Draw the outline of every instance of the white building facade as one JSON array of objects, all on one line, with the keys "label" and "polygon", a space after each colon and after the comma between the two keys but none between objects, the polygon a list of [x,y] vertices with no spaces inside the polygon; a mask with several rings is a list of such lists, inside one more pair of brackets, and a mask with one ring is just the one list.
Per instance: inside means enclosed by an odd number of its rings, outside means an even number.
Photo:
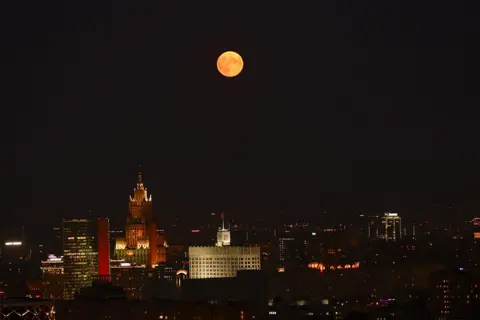
[{"label": "white building facade", "polygon": [[209,247],[189,247],[190,279],[224,278],[233,277],[237,277],[237,271],[244,270],[261,270],[260,247],[234,246],[213,246]]}]

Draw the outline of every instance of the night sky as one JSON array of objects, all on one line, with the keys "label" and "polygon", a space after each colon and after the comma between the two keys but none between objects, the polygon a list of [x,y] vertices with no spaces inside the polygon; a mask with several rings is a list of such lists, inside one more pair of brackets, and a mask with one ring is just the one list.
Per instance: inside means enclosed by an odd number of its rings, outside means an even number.
[{"label": "night sky", "polygon": [[[140,1],[82,2],[33,2],[30,7],[12,0],[5,6],[3,52],[8,78],[4,100],[2,183],[4,225],[20,221],[58,223],[61,218],[108,216],[121,225],[126,217],[128,195],[135,186],[137,169],[141,165],[146,186],[153,193],[155,216],[162,221],[180,215],[187,219],[200,219],[210,212],[226,211],[234,218],[271,218],[281,213],[292,218],[318,219],[324,211],[341,218],[360,211],[376,213],[391,209],[406,216],[415,211],[428,212],[433,204],[469,206],[474,212],[480,203],[478,100],[474,53],[465,49],[473,38],[475,17],[462,7],[462,1],[426,3],[419,1],[302,1],[290,2],[260,1]],[[216,58],[226,49],[241,53],[246,65],[239,77],[227,80],[216,71]]]}]

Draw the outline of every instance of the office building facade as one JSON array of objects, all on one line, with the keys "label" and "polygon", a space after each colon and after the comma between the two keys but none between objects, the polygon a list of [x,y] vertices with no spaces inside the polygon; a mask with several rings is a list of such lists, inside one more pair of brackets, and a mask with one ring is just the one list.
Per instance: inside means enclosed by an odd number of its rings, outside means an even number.
[{"label": "office building facade", "polygon": [[236,277],[239,270],[261,270],[260,255],[260,247],[213,246],[209,247],[189,247],[190,279],[221,278]]},{"label": "office building facade", "polygon": [[109,251],[104,248],[109,248],[108,235],[108,219],[89,220],[83,219],[76,219],[74,220],[64,220],[62,226],[63,250],[64,288],[64,299],[73,299],[75,292],[84,287],[90,286],[94,278],[101,276],[108,276],[109,272],[110,258]]}]

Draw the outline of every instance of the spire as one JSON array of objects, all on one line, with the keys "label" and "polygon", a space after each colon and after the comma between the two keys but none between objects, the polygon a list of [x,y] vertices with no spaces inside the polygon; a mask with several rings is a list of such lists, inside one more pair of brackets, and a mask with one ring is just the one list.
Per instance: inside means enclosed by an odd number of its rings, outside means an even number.
[{"label": "spire", "polygon": [[139,164],[138,168],[137,183],[137,190],[145,191],[143,181],[141,169]]},{"label": "spire", "polygon": [[138,169],[138,176],[137,181],[138,183],[142,183],[142,177],[141,168],[139,164]]},{"label": "spire", "polygon": [[221,247],[230,245],[230,231],[226,229],[225,228],[224,214],[222,211],[221,215],[222,221],[222,228],[217,231],[217,242],[216,246]]}]

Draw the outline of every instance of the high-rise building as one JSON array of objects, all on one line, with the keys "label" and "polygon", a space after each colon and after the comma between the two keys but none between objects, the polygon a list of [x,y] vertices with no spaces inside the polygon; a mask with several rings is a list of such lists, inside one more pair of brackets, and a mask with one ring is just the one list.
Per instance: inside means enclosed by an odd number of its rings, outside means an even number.
[{"label": "high-rise building", "polygon": [[25,243],[18,238],[11,238],[0,246],[1,257],[0,258],[0,297],[12,297],[25,296],[28,292],[25,280],[36,276],[37,271],[31,257],[31,251]]},{"label": "high-rise building", "polygon": [[315,232],[300,231],[302,232],[286,232],[278,237],[278,267],[286,267],[286,268],[307,266],[310,262],[319,260],[324,251],[324,243],[318,234]]},{"label": "high-rise building", "polygon": [[108,219],[89,220],[83,219],[76,219],[74,220],[64,220],[62,226],[63,247],[64,288],[64,299],[73,299],[75,292],[84,287],[90,286],[94,278],[100,276],[104,277],[108,275],[110,262],[109,251],[104,248],[109,248],[108,235]]},{"label": "high-rise building", "polygon": [[149,268],[152,268],[160,262],[165,262],[165,251],[166,243],[164,238],[157,234],[156,225],[153,219],[152,200],[152,196],[148,194],[147,190],[144,186],[141,173],[138,173],[137,186],[134,190],[134,194],[129,199],[129,210],[126,223],[126,234],[125,238],[117,238],[115,248],[115,257],[129,263],[137,265],[144,265]]},{"label": "high-rise building", "polygon": [[402,236],[401,219],[398,213],[386,212],[383,217],[383,222],[385,230],[384,231],[384,239],[387,241],[395,241],[401,239]]},{"label": "high-rise building", "polygon": [[4,243],[3,248],[0,248],[1,255],[0,256],[0,261],[6,263],[10,263],[29,260],[31,257],[32,251],[25,245],[24,241],[16,240],[9,240]]},{"label": "high-rise building", "polygon": [[380,238],[380,230],[383,229],[382,222],[382,221],[378,215],[376,216],[364,216],[364,218],[362,222],[367,224],[366,229],[366,234],[368,239],[372,239],[376,240]]},{"label": "high-rise building", "polygon": [[432,315],[437,319],[443,320],[452,319],[473,319],[477,318],[480,307],[480,276],[476,270],[464,270],[462,267],[454,270],[446,269],[432,273],[430,277],[430,287],[432,288],[431,303],[431,307]]},{"label": "high-rise building", "polygon": [[42,260],[41,263],[42,278],[43,294],[43,299],[53,299],[57,300],[63,298],[64,286],[63,278],[64,274],[63,257],[58,257],[54,255],[49,255],[47,260]]},{"label": "high-rise building", "polygon": [[140,266],[136,266],[122,260],[111,260],[111,280],[112,284],[123,287],[126,291],[127,299],[136,300],[141,300],[145,298],[145,283],[148,276],[146,267]]}]

